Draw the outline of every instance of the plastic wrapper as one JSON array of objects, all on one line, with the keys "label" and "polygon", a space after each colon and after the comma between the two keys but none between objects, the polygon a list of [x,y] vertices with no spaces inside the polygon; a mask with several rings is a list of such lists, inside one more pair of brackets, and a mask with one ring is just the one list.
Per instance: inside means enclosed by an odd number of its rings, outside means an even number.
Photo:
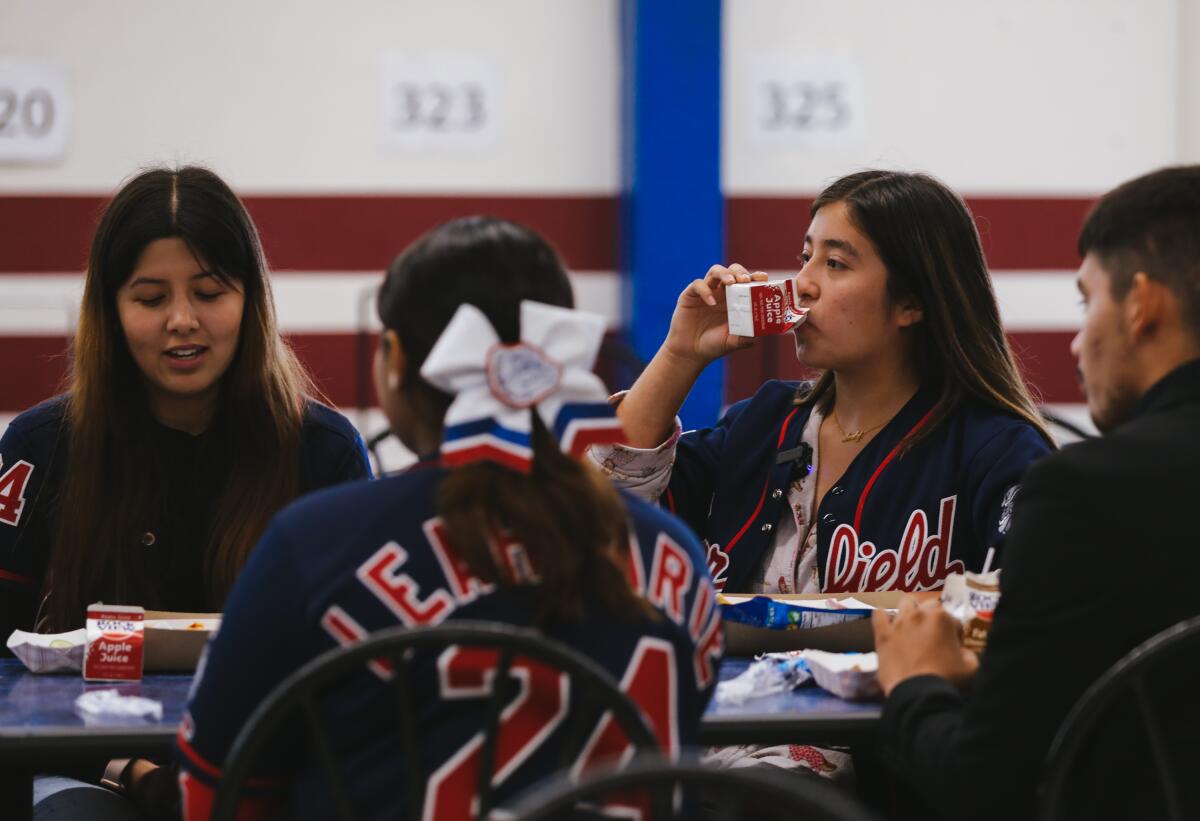
[{"label": "plastic wrapper", "polygon": [[877,677],[878,667],[878,657],[876,653],[832,653],[809,649],[803,653],[805,661],[817,685],[831,693],[847,700],[867,700],[881,697],[882,693]]},{"label": "plastic wrapper", "polygon": [[722,616],[725,621],[738,623],[775,630],[793,630],[819,628],[869,618],[874,608],[854,599],[837,600],[833,599],[807,601],[802,604],[782,601],[765,596],[756,596],[749,599],[722,597]]},{"label": "plastic wrapper", "polygon": [[69,672],[81,672],[86,648],[86,630],[81,628],[74,631],[56,634],[39,634],[18,630],[14,630],[7,640],[7,646],[22,663],[33,673]]},{"label": "plastic wrapper", "polygon": [[794,283],[791,279],[766,282],[744,283],[726,286],[725,291],[729,333],[736,336],[753,337],[787,332],[805,320],[808,313],[808,308],[799,307],[794,288]]},{"label": "plastic wrapper", "polygon": [[757,659],[742,673],[736,677],[718,684],[715,695],[717,703],[723,705],[740,705],[749,700],[792,690],[811,680],[812,676],[801,653],[777,653],[765,655]]},{"label": "plastic wrapper", "polygon": [[163,714],[162,702],[140,696],[122,694],[115,689],[94,689],[84,693],[75,700],[75,711],[89,724],[119,723],[125,724],[138,719],[148,722],[161,722]]},{"label": "plastic wrapper", "polygon": [[945,610],[963,624],[963,637],[964,645],[978,654],[982,652],[986,644],[996,606],[1000,598],[999,576],[1000,569],[984,573],[953,574],[946,578],[940,599]]}]

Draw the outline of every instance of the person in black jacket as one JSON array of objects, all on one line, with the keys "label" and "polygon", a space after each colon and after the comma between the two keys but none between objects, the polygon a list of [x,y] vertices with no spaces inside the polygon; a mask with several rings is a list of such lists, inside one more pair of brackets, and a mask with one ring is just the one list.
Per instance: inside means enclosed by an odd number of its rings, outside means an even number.
[{"label": "person in black jacket", "polygon": [[[958,624],[934,602],[905,601],[894,619],[879,613],[875,619],[880,681],[887,695],[880,738],[881,753],[888,766],[948,818],[1033,818],[1047,749],[1068,711],[1088,686],[1131,649],[1162,630],[1200,612],[1200,550],[1196,549],[1196,506],[1200,492],[1200,165],[1165,169],[1130,181],[1102,198],[1086,220],[1078,243],[1083,262],[1077,279],[1085,311],[1082,329],[1072,343],[1093,420],[1106,436],[1071,446],[1039,463],[1027,474],[1015,507],[997,609],[987,646],[979,661],[962,646]],[[1067,795],[1073,818],[1150,818],[1162,815],[1150,754],[1127,704],[1086,747],[1087,757]],[[1185,759],[1181,774],[1200,772],[1200,720],[1192,691],[1200,678],[1200,662],[1190,661],[1174,668],[1154,699],[1170,718],[1171,748]],[[1193,792],[1184,817],[1200,817],[1200,796]],[[957,686],[971,681],[965,696]]]}]

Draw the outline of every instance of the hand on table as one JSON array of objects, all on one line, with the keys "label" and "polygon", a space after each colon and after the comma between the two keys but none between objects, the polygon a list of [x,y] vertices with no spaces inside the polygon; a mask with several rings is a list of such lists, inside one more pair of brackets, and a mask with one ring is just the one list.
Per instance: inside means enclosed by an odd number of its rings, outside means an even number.
[{"label": "hand on table", "polygon": [[895,616],[879,609],[871,616],[879,665],[877,677],[886,696],[902,681],[913,676],[930,674],[943,677],[958,685],[964,684],[974,676],[979,664],[976,654],[962,645],[961,624],[943,609],[939,600],[932,598],[921,600],[906,596],[901,602]]}]

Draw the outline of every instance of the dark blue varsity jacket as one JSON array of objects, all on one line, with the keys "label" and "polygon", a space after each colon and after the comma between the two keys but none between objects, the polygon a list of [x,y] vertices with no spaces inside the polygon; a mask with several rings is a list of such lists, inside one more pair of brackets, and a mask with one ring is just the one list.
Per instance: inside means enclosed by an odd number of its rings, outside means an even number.
[{"label": "dark blue varsity jacket", "polygon": [[[998,551],[992,567],[999,567],[1012,504],[1021,478],[1031,463],[1052,449],[1038,431],[1024,420],[969,402],[906,453],[901,442],[924,425],[936,405],[937,393],[923,387],[869,443],[820,502],[816,520],[819,570],[823,591],[925,590],[940,587],[948,573],[980,569],[990,546]],[[772,529],[783,513],[794,462],[779,460],[797,449],[811,409],[794,404],[800,383],[770,380],[752,397],[733,405],[715,427],[684,433],[679,442],[671,479],[661,502],[683,518],[705,542],[709,567],[718,589],[748,591],[773,543]]]}]

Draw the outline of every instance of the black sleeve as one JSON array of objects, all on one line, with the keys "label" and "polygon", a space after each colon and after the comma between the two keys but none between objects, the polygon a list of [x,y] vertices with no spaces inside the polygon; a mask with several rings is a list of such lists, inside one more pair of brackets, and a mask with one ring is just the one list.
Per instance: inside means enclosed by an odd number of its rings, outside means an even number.
[{"label": "black sleeve", "polygon": [[938,807],[946,818],[1033,818],[1035,794],[1046,751],[1063,718],[1082,691],[1112,662],[1112,640],[1119,604],[1112,562],[1103,555],[1104,546],[1121,543],[1108,518],[1097,514],[1094,499],[1111,498],[1104,477],[1056,456],[1037,465],[1026,478],[1014,514],[1001,581],[1002,594],[985,654],[970,693],[964,698],[946,681],[930,676],[916,677],[898,685],[885,704],[880,736],[881,754],[888,765]]}]

